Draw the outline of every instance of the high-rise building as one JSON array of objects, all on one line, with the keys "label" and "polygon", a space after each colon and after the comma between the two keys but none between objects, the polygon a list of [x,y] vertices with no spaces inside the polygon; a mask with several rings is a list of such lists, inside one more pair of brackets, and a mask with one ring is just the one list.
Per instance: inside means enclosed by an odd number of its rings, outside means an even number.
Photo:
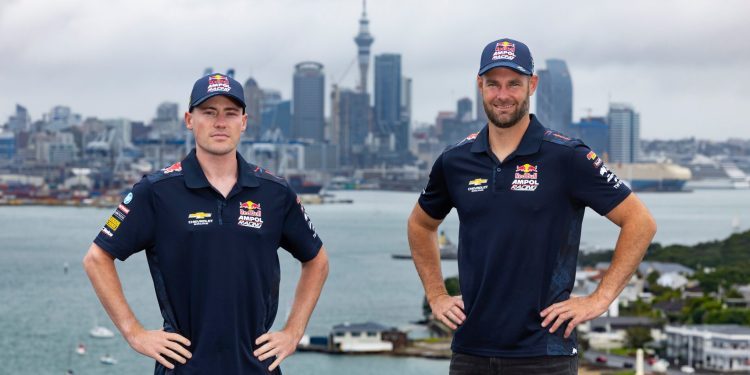
[{"label": "high-rise building", "polygon": [[366,0],[363,0],[363,9],[362,16],[359,22],[360,26],[359,33],[354,39],[355,42],[358,48],[358,62],[360,74],[359,81],[359,91],[363,93],[367,93],[367,85],[368,71],[370,56],[370,47],[375,39],[369,34],[369,21],[366,14]]},{"label": "high-rise building", "polygon": [[261,116],[263,95],[262,91],[253,77],[247,79],[244,85],[244,97],[246,106],[247,122],[247,127],[245,133],[245,137],[258,140],[261,136],[261,126],[262,120]]},{"label": "high-rise building", "polygon": [[26,108],[22,106],[17,104],[15,114],[10,116],[7,125],[7,130],[12,132],[29,131],[30,129],[31,121],[30,117]]},{"label": "high-rise building", "polygon": [[456,120],[463,122],[467,122],[471,121],[472,109],[472,104],[471,99],[465,97],[458,100],[457,103]]},{"label": "high-rise building", "polygon": [[551,129],[563,132],[568,132],[569,127],[572,122],[573,102],[573,90],[571,78],[566,64],[564,60],[554,59],[550,59],[546,61],[547,68],[538,71],[539,81],[536,93],[536,114],[540,122],[545,126]]},{"label": "high-rise building", "polygon": [[81,125],[82,120],[81,115],[72,112],[71,108],[66,106],[54,106],[50,111],[50,112],[44,115],[46,126],[45,125],[46,130],[57,131],[65,130],[73,126]]},{"label": "high-rise building", "polygon": [[[376,135],[383,140],[391,136],[393,149],[384,151],[408,152],[408,139],[409,135],[408,122],[402,115],[402,96],[401,55],[397,54],[382,54],[375,57],[375,121],[377,130]],[[381,141],[381,145],[387,143]]]},{"label": "high-rise building", "polygon": [[606,160],[609,160],[609,126],[607,123],[607,119],[603,117],[588,117],[580,120],[580,122],[572,124],[569,135],[573,137],[581,139],[586,145]]},{"label": "high-rise building", "polygon": [[324,81],[323,67],[322,63],[306,61],[296,65],[293,81],[293,137],[299,139],[304,139],[319,142],[324,141],[325,122],[324,117]]},{"label": "high-rise building", "polygon": [[402,112],[401,117],[410,124],[412,116],[412,79],[408,77],[402,77],[401,94],[401,102]]},{"label": "high-rise building", "polygon": [[333,143],[339,145],[339,153],[341,164],[346,165],[361,166],[362,154],[365,150],[365,146],[370,128],[370,117],[369,94],[347,89],[340,89],[334,86],[332,97],[332,120],[334,131]]},{"label": "high-rise building", "polygon": [[163,102],[157,107],[156,116],[150,124],[151,134],[152,139],[176,140],[184,137],[186,130],[182,125],[182,121],[179,115],[179,107],[178,103],[170,102]]},{"label": "high-rise building", "polygon": [[0,131],[0,165],[11,160],[15,157],[16,153],[16,141],[15,137],[13,133],[5,132]]},{"label": "high-rise building", "polygon": [[479,122],[483,123],[487,123],[488,119],[485,112],[483,104],[483,96],[481,90],[480,90],[477,85],[476,92],[476,120]]},{"label": "high-rise building", "polygon": [[609,131],[609,162],[614,162],[629,163],[638,162],[640,158],[640,115],[629,104],[615,103],[611,103],[609,109],[608,117]]}]

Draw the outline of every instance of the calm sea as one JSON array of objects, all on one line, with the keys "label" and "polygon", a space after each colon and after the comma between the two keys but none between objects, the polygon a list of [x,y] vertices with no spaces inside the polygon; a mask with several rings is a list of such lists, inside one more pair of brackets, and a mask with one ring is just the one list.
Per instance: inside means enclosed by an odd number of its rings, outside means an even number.
[{"label": "calm sea", "polygon": [[[152,372],[153,361],[132,351],[120,336],[105,341],[88,338],[88,331],[97,321],[115,330],[100,305],[79,262],[112,209],[54,207],[0,207],[0,374],[63,374],[70,367],[78,374],[147,374]],[[339,323],[372,321],[404,328],[420,318],[423,290],[411,261],[392,260],[389,254],[407,252],[406,219],[416,199],[417,194],[390,192],[338,192],[336,197],[354,199],[354,204],[309,205],[307,209],[330,254],[331,273],[308,329],[310,335],[325,335],[332,326]],[[660,228],[656,240],[664,244],[691,244],[727,237],[732,231],[733,223],[739,223],[739,229],[746,230],[750,225],[750,191],[699,191],[691,193],[641,194],[656,218]],[[449,361],[379,356],[332,356],[308,353],[297,353],[282,364],[285,374],[446,374]],[[145,257],[141,254],[117,264],[127,297],[136,314],[146,327],[157,328],[162,325]],[[604,249],[614,247],[618,228],[590,210],[586,215],[582,241],[587,248]],[[291,302],[300,265],[281,249],[282,285],[276,328],[281,326]],[[455,214],[451,213],[442,227],[456,241],[459,225]],[[101,365],[98,359],[108,352],[120,362],[114,366]],[[456,262],[443,262],[444,276],[456,275]],[[75,355],[74,348],[81,341],[90,349],[85,356]],[[68,274],[63,273],[64,263],[69,263]]]}]

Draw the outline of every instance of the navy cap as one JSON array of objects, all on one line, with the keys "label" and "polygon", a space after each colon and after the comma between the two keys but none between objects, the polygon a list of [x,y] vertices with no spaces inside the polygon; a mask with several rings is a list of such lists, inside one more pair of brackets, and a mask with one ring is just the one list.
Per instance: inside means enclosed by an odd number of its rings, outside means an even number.
[{"label": "navy cap", "polygon": [[479,76],[496,67],[506,67],[511,68],[524,75],[533,75],[534,71],[534,62],[529,48],[523,43],[512,39],[504,38],[487,44],[482,53],[480,63]]},{"label": "navy cap", "polygon": [[238,103],[243,109],[246,107],[242,85],[231,77],[222,74],[214,73],[200,78],[194,84],[190,97],[189,110],[202,103],[212,97],[219,95],[223,95],[228,97]]}]

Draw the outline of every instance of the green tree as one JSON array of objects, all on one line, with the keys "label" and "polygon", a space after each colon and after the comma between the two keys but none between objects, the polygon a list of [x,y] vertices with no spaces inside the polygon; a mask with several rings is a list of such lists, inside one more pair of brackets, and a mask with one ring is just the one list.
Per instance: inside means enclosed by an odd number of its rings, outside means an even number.
[{"label": "green tree", "polygon": [[635,326],[626,329],[627,343],[628,348],[641,348],[648,342],[653,340],[650,329],[648,327],[644,327]]},{"label": "green tree", "polygon": [[707,311],[704,321],[707,324],[729,324],[750,325],[750,309],[738,308],[727,308],[729,309]]},{"label": "green tree", "polygon": [[[460,289],[458,277],[449,277],[444,280],[445,286],[447,291],[450,296],[457,296],[461,294]],[[427,300],[426,295],[423,299],[423,317],[428,318],[431,313],[431,308]]]}]

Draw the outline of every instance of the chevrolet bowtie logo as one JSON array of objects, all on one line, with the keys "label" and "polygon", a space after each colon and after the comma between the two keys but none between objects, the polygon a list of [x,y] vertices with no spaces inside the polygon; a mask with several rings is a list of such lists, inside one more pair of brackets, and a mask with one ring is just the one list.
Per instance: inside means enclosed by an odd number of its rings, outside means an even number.
[{"label": "chevrolet bowtie logo", "polygon": [[202,219],[209,218],[213,215],[211,213],[201,212],[197,212],[189,214],[188,218],[191,219]]},{"label": "chevrolet bowtie logo", "polygon": [[484,184],[486,184],[488,180],[486,179],[476,178],[478,179],[476,179],[469,181],[469,186],[478,186]]}]

